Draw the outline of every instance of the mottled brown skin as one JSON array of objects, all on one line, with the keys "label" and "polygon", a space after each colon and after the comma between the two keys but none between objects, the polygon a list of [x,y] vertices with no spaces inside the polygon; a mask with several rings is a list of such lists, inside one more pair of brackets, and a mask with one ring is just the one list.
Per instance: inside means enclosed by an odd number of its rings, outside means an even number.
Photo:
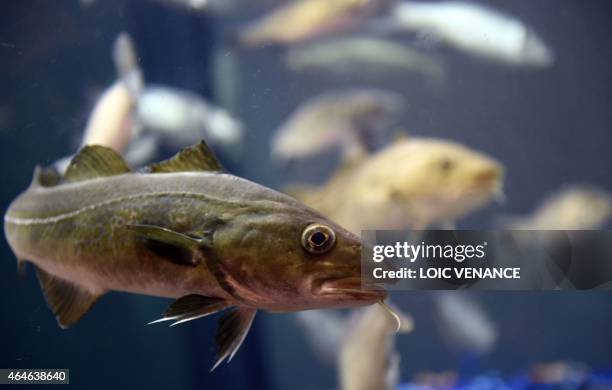
[{"label": "mottled brown skin", "polygon": [[[178,297],[193,294],[222,298],[236,305],[279,311],[290,311],[315,308],[356,306],[380,301],[386,295],[381,291],[359,291],[361,243],[360,239],[292,198],[232,175],[213,172],[131,173],[48,187],[32,186],[12,203],[5,216],[5,235],[18,259],[30,261],[50,274],[76,284],[95,294],[113,290],[167,297]],[[207,231],[212,233],[212,246],[195,252],[196,266],[181,264],[178,260],[152,251],[141,237],[127,227],[136,224],[154,225],[189,234]],[[300,246],[300,239],[303,229],[315,221],[331,227],[336,233],[337,240],[334,248],[324,255],[311,255]],[[221,285],[209,267],[210,261],[222,268],[232,291]]]}]

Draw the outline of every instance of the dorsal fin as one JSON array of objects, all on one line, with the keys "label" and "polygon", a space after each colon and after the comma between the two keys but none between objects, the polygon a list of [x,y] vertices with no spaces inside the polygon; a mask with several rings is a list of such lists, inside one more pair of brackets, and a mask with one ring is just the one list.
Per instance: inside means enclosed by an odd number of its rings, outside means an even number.
[{"label": "dorsal fin", "polygon": [[36,187],[51,187],[59,184],[62,178],[59,172],[53,167],[46,167],[36,166],[35,168],[30,186],[31,188]]},{"label": "dorsal fin", "polygon": [[187,172],[192,171],[210,171],[225,172],[225,170],[214,154],[203,140],[197,144],[182,150],[173,157],[169,159],[149,166],[148,170],[153,173]]},{"label": "dorsal fin", "polygon": [[130,172],[130,168],[119,154],[110,148],[98,145],[90,145],[82,148],[78,154],[72,159],[68,167],[64,176],[64,182],[76,182],[90,179],[98,177],[112,176]]}]

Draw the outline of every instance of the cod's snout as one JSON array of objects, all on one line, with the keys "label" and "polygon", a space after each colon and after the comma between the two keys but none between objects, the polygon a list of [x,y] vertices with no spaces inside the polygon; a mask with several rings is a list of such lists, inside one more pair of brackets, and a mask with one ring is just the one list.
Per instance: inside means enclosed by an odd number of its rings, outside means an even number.
[{"label": "cod's snout", "polygon": [[486,184],[491,183],[499,179],[500,174],[498,169],[494,168],[486,168],[488,169],[483,169],[476,173],[474,177],[474,181],[479,184]]},{"label": "cod's snout", "polygon": [[503,170],[499,164],[491,163],[484,166],[480,167],[475,170],[472,181],[477,187],[494,188],[501,186],[503,179]]}]

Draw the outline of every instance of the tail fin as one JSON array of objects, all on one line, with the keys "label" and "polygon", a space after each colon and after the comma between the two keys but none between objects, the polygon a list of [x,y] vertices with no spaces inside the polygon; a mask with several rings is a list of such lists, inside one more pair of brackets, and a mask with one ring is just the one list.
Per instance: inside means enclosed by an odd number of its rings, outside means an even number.
[{"label": "tail fin", "polygon": [[138,60],[135,48],[131,38],[128,33],[123,32],[119,34],[114,43],[113,50],[113,59],[119,79],[123,81],[132,95],[137,96],[141,93],[144,87],[144,79],[140,68],[138,65]]}]

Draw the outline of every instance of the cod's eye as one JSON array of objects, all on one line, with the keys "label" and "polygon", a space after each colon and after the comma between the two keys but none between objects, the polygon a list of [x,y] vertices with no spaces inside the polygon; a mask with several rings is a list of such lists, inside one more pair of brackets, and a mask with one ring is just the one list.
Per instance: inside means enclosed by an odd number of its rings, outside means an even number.
[{"label": "cod's eye", "polygon": [[301,242],[303,248],[309,253],[317,255],[326,253],[334,246],[336,239],[335,232],[329,227],[325,225],[315,223],[306,227],[302,233]]}]

